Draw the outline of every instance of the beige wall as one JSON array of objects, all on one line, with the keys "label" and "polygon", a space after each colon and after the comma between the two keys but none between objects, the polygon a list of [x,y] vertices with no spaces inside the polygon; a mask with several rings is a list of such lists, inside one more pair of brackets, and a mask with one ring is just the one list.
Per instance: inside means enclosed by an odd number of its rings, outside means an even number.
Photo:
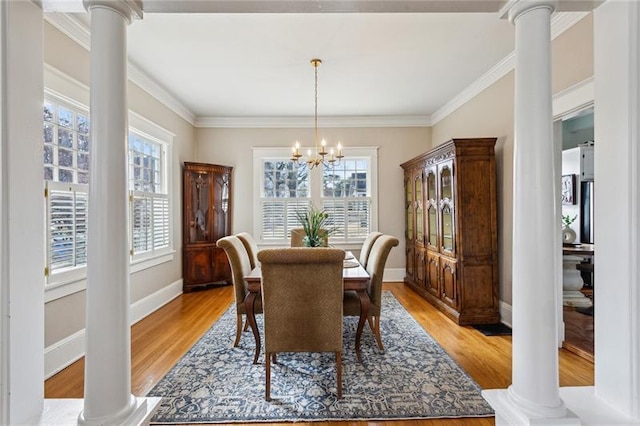
[{"label": "beige wall", "polygon": [[[181,165],[183,161],[193,160],[195,153],[195,131],[194,127],[133,83],[129,83],[128,92],[130,110],[167,130],[175,135],[172,148],[173,173],[171,177],[173,196],[171,200],[173,215],[173,246],[176,251],[173,260],[131,275],[131,302],[133,303],[182,278],[181,262]],[[90,78],[89,71],[90,57],[87,51],[46,22],[44,43],[45,51],[45,63],[60,72],[89,87]],[[45,347],[59,341],[84,328],[85,320],[85,292],[81,291],[72,295],[54,300],[45,304]],[[65,87],[49,87],[65,95]],[[85,104],[87,99],[75,99]]]},{"label": "beige wall", "polygon": [[498,207],[498,247],[499,265],[500,299],[511,304],[511,279],[512,187],[513,178],[512,171],[513,145],[513,97],[514,73],[511,72],[450,115],[434,125],[432,135],[435,147],[452,138],[479,137],[498,137],[495,148],[496,156]]},{"label": "beige wall", "polygon": [[[379,146],[378,179],[379,231],[399,237],[401,245],[393,249],[387,262],[388,268],[404,268],[403,172],[399,164],[427,150],[431,145],[430,129],[426,127],[418,128],[319,128],[320,135],[328,141],[341,141],[347,147],[364,146],[368,147]],[[220,129],[202,128],[197,130],[197,161],[233,166],[233,193],[234,199],[233,232],[245,231],[253,232],[253,212],[255,208],[253,192],[253,156],[252,147],[290,147],[295,140],[311,139],[312,129]]]},{"label": "beige wall", "polygon": [[[512,283],[511,279],[512,265],[512,227],[514,125],[514,72],[512,71],[457,110],[433,126],[432,133],[433,144],[436,146],[452,138],[475,137],[497,137],[496,154],[498,193],[498,232],[500,287],[500,299],[506,303],[511,304],[512,298]],[[593,76],[593,37],[592,16],[590,14],[552,42],[552,86],[555,94]]]}]

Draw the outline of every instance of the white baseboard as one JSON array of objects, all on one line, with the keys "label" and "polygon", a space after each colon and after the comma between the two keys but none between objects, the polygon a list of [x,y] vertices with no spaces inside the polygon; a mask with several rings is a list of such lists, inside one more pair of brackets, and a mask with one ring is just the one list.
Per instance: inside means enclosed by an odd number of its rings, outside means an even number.
[{"label": "white baseboard", "polygon": [[[84,356],[85,352],[85,328],[47,347],[44,352],[45,364],[45,380],[54,375]],[[130,312],[131,323],[134,324],[171,301],[182,293],[182,278],[152,294],[132,304]]]},{"label": "white baseboard", "polygon": [[47,379],[73,363],[84,356],[85,350],[85,328],[45,348],[44,354],[45,364],[45,379]]},{"label": "white baseboard", "polygon": [[388,282],[403,282],[406,274],[405,268],[385,268],[383,276],[383,281]]},{"label": "white baseboard", "polygon": [[507,325],[512,328],[512,306],[500,300],[499,305],[499,310],[500,314],[501,322]]},{"label": "white baseboard", "polygon": [[131,305],[130,313],[131,323],[132,325],[136,323],[171,301],[182,293],[183,280],[180,279],[156,292],[155,292],[136,302]]}]

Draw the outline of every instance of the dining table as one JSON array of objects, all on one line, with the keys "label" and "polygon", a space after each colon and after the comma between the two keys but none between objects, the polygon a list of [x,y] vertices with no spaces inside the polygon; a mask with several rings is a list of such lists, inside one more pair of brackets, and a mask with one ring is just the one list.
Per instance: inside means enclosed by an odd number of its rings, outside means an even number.
[{"label": "dining table", "polygon": [[[367,290],[370,277],[368,273],[351,252],[346,251],[343,266],[343,286],[344,292],[357,292],[360,302],[360,314],[356,333],[355,344],[355,351],[358,362],[362,362],[361,356],[360,345],[361,337],[364,325],[368,317],[369,309],[371,302]],[[253,363],[256,364],[261,350],[261,340],[255,317],[255,302],[261,295],[261,267],[257,266],[244,278],[247,283],[248,292],[244,300],[247,320],[252,330],[255,340],[255,353]]]}]

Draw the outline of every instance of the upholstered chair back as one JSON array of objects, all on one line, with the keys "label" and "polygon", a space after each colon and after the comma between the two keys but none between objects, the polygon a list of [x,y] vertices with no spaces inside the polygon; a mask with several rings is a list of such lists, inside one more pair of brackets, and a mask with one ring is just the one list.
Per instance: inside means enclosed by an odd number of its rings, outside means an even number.
[{"label": "upholstered chair back", "polygon": [[257,260],[257,256],[259,249],[256,241],[250,233],[246,232],[241,232],[236,235],[242,242],[248,254],[250,261],[252,269],[259,265],[259,261]]},{"label": "upholstered chair back", "polygon": [[242,241],[236,236],[229,236],[218,239],[217,246],[224,249],[229,261],[231,268],[235,299],[237,305],[243,303],[247,290],[247,285],[243,277],[248,275],[252,270],[249,256]]},{"label": "upholstered chair back", "polygon": [[381,305],[381,296],[384,270],[388,256],[392,248],[399,244],[399,240],[393,236],[383,235],[376,239],[371,249],[368,259],[366,270],[370,276],[369,289],[369,295],[372,305],[373,311],[379,316]]},{"label": "upholstered chair back", "polygon": [[265,333],[265,352],[332,351],[340,349],[342,344],[342,305],[343,287],[342,274],[344,251],[339,249],[325,248],[289,248],[285,249],[266,249],[259,252],[262,272],[262,291]]},{"label": "upholstered chair back", "polygon": [[384,234],[380,232],[375,231],[368,234],[363,243],[361,249],[360,253],[359,262],[364,268],[366,268],[369,255],[374,242],[379,237]]}]

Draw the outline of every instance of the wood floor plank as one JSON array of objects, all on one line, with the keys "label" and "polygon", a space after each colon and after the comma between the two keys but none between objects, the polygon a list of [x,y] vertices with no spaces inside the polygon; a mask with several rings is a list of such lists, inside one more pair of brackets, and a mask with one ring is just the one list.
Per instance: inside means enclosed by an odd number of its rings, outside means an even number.
[{"label": "wood floor plank", "polygon": [[[232,287],[226,286],[183,294],[133,326],[131,334],[132,374],[132,393],[139,396],[146,395],[153,387],[212,325],[226,310],[233,301]],[[458,326],[409,288],[401,283],[385,283],[384,288],[391,291],[412,316],[483,389],[506,388],[511,384],[511,336],[486,336],[469,326]],[[83,398],[84,362],[82,358],[45,382],[45,398]],[[561,348],[559,354],[560,386],[591,386],[594,382],[593,363]],[[317,426],[486,426],[495,424],[493,418],[447,419],[365,422],[312,422]],[[271,425],[290,426],[290,423],[264,424]],[[248,331],[242,338],[252,339]]]}]

